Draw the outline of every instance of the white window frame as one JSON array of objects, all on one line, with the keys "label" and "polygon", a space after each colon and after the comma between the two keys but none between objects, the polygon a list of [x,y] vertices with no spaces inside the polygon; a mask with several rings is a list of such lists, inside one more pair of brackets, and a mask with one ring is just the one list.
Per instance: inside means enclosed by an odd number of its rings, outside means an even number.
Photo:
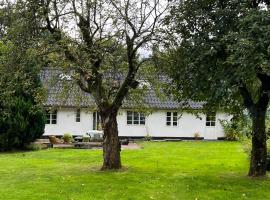
[{"label": "white window frame", "polygon": [[175,127],[179,126],[178,125],[178,112],[167,111],[166,114],[166,126]]},{"label": "white window frame", "polygon": [[75,113],[75,122],[77,123],[81,122],[81,110],[79,109],[77,109]]},{"label": "white window frame", "polygon": [[217,113],[214,112],[206,114],[206,124],[205,122],[206,127],[215,127],[216,125],[216,114]]},{"label": "white window frame", "polygon": [[56,109],[54,110],[47,110],[46,113],[46,124],[55,125],[57,124],[57,111]]},{"label": "white window frame", "polygon": [[[126,119],[127,125],[145,125],[146,121],[146,118],[144,113],[132,111],[128,111],[126,112],[127,116]],[[136,117],[137,119],[134,118]]]}]

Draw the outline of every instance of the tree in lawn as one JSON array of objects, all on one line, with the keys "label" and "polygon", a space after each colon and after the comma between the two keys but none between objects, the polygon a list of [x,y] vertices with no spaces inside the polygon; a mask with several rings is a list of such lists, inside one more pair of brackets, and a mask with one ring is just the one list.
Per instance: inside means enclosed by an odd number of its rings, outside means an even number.
[{"label": "tree in lawn", "polygon": [[266,173],[266,158],[267,154],[265,126],[266,111],[269,103],[270,81],[270,61],[269,57],[270,37],[270,31],[269,26],[270,22],[269,1],[228,1],[189,0],[182,3],[176,1],[166,21],[169,31],[167,31],[167,37],[171,40],[166,44],[168,48],[166,53],[159,53],[161,61],[168,66],[164,68],[173,79],[173,83],[171,89],[179,99],[186,99],[190,98],[199,101],[207,101],[207,105],[216,106],[220,106],[231,111],[237,109],[247,109],[252,119],[252,147],[249,176],[264,176]]},{"label": "tree in lawn", "polygon": [[37,67],[38,64],[36,55],[32,45],[31,40],[33,35],[27,25],[32,24],[26,19],[30,19],[26,11],[21,6],[16,7],[8,3],[8,7],[4,7],[0,12],[4,16],[1,20],[0,25],[1,29],[0,42],[0,110],[1,114],[0,121],[0,151],[5,151],[15,149],[24,149],[29,143],[34,141],[43,134],[45,126],[45,114],[41,104],[41,96],[42,90]]},{"label": "tree in lawn", "polygon": [[41,15],[46,26],[42,28],[50,33],[50,39],[46,40],[50,49],[62,49],[56,53],[62,54],[66,61],[65,68],[74,71],[73,78],[82,90],[92,94],[101,116],[102,127],[104,132],[103,151],[103,170],[110,169],[117,169],[121,168],[120,150],[120,144],[118,136],[118,130],[116,118],[118,111],[131,89],[135,89],[138,85],[136,78],[138,71],[145,61],[139,57],[138,51],[144,46],[149,44],[155,38],[157,27],[160,23],[161,18],[167,7],[167,3],[164,7],[158,0],[147,1],[143,0],[120,1],[108,0],[91,1],[79,0],[72,0],[61,2],[54,0],[46,0],[37,3],[37,15]]}]

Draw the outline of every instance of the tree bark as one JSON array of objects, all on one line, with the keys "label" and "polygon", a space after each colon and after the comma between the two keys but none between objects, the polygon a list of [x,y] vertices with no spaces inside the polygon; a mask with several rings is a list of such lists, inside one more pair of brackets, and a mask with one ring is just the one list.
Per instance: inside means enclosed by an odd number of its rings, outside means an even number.
[{"label": "tree bark", "polygon": [[265,126],[265,122],[266,116],[267,106],[263,106],[263,108],[261,107],[257,108],[259,107],[253,108],[253,109],[251,113],[252,121],[252,148],[250,162],[249,176],[256,177],[265,176],[266,174],[266,168],[267,162],[266,164],[267,154],[266,135]]},{"label": "tree bark", "polygon": [[121,160],[120,156],[121,146],[118,135],[117,118],[117,111],[113,111],[108,109],[100,112],[102,125],[104,133],[103,140],[103,163],[102,170],[107,170],[120,169],[121,167]]}]

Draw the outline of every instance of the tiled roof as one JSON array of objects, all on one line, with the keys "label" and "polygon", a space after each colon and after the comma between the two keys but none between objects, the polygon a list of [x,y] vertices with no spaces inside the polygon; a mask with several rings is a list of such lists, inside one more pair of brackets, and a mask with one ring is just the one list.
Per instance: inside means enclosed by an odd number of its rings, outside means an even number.
[{"label": "tiled roof", "polygon": [[[72,83],[67,81],[66,80],[64,84],[59,77],[62,73],[58,70],[44,70],[41,74],[41,79],[44,86],[47,90],[47,99],[45,103],[44,102],[45,106],[56,107],[95,107],[94,99],[92,95],[84,92],[75,84],[70,84]],[[150,108],[157,109],[181,109],[182,107],[194,109],[201,109],[203,106],[203,102],[197,102],[189,101],[184,103],[180,103],[175,101],[168,97],[162,98],[157,95],[153,89],[149,89],[149,90],[145,92],[145,95],[143,99],[143,106]],[[138,103],[134,101],[126,99],[123,104],[122,108],[138,108]]]}]

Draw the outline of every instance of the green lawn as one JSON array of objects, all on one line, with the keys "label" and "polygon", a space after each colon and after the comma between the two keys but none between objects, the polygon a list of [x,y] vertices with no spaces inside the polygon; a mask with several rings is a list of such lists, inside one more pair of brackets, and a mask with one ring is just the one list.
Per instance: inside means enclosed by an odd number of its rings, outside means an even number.
[{"label": "green lawn", "polygon": [[251,179],[246,176],[248,169],[248,159],[240,143],[222,142],[146,142],[141,144],[144,148],[140,150],[122,150],[122,161],[125,169],[118,172],[101,172],[98,170],[101,165],[101,160],[102,152],[99,150],[61,150],[53,149],[34,152],[1,154],[0,157],[0,199],[7,200],[90,200],[95,199],[99,200],[104,199],[113,200],[128,199],[132,200],[139,199],[143,200],[148,199],[157,199],[164,200],[168,199],[187,200],[201,200],[205,199],[222,200],[248,199],[265,200],[270,199],[270,179]]}]

